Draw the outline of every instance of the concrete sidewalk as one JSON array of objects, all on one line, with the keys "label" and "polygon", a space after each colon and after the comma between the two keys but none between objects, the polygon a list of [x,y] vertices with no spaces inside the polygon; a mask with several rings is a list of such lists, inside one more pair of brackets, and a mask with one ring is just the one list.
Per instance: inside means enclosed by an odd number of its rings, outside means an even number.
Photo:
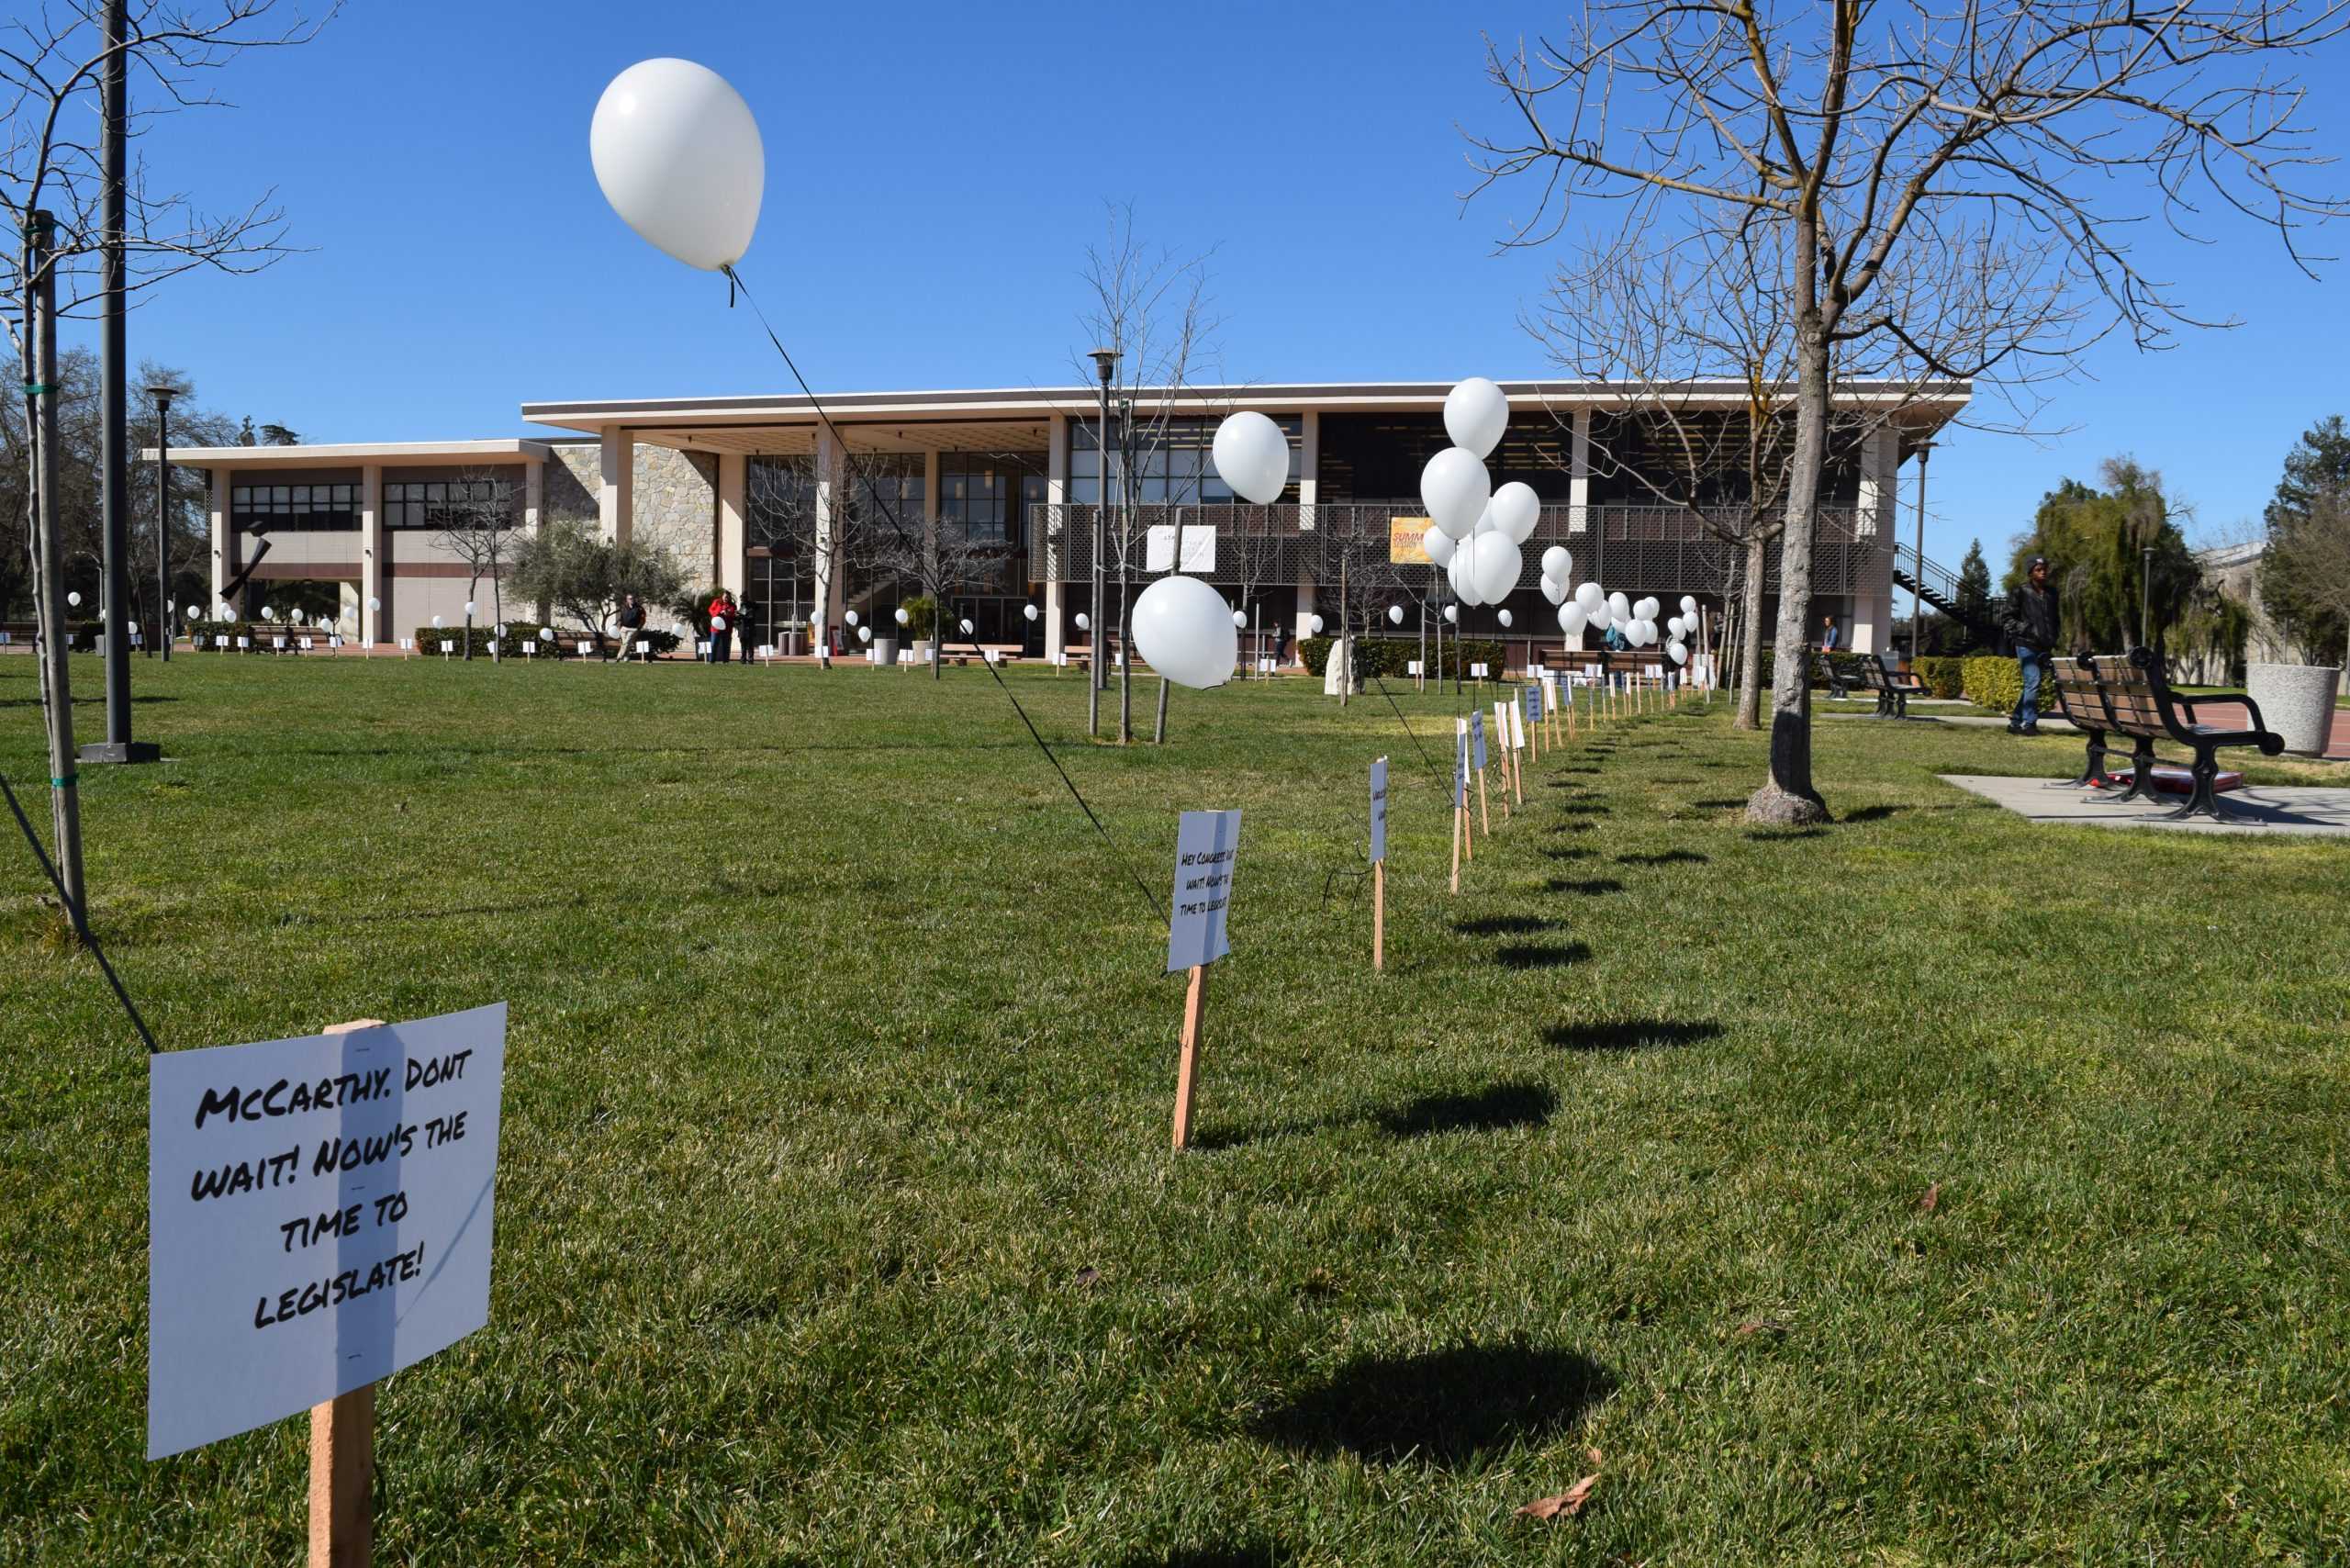
[{"label": "concrete sidewalk", "polygon": [[1985,798],[2033,822],[2121,827],[2152,827],[2191,832],[2249,834],[2282,834],[2350,836],[2350,787],[2247,787],[2221,795],[2221,821],[2200,816],[2178,821],[2160,820],[2186,802],[2183,795],[2129,801],[2120,800],[2121,790],[2099,791],[2039,778],[1943,775],[1942,780]]}]

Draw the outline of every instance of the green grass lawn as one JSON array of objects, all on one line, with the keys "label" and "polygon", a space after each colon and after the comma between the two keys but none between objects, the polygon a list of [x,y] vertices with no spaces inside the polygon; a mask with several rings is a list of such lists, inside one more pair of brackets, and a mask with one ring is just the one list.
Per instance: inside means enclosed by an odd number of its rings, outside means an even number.
[{"label": "green grass lawn", "polygon": [[[420,1563],[2339,1563],[2350,1558],[2345,844],[2032,826],[1935,780],[1937,771],[2070,772],[2080,743],[1952,726],[1821,723],[1817,763],[1835,825],[1771,833],[1741,823],[1764,743],[1690,713],[1626,721],[1543,760],[1450,897],[1444,796],[1377,693],[1342,711],[1302,680],[1179,696],[1168,746],[1089,746],[1080,678],[1011,677],[1117,842],[1110,856],[983,673],[532,667],[207,658],[139,666],[140,723],[177,762],[83,775],[95,923],[167,1049],[511,1003],[492,1326],[381,1391],[379,1560]],[[59,939],[21,844],[0,860],[0,1562],[292,1563],[302,1543],[306,1430],[300,1420],[147,1464],[142,1053],[89,963]],[[1158,924],[1178,810],[1245,809],[1230,958],[1214,974],[1194,1152],[1167,1149],[1181,994]],[[1393,756],[1389,972],[1371,974],[1361,856],[1366,764]],[[43,778],[28,659],[0,659],[0,766],[21,790]],[[1599,1472],[1583,1515],[1539,1524],[1513,1511]],[[1403,698],[1438,751],[1451,699]],[[2343,778],[2345,770],[2261,763],[2255,779]]]}]

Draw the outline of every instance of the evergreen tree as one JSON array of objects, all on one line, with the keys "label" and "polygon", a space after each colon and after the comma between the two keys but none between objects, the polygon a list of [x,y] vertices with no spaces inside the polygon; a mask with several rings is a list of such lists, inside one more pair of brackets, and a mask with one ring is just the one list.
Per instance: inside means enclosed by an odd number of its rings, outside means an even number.
[{"label": "evergreen tree", "polygon": [[2350,501],[2350,432],[2339,414],[2324,419],[2303,433],[2284,461],[2283,475],[2264,514],[2269,546],[2260,566],[2259,588],[2262,604],[2277,631],[2311,654],[2336,647],[2350,632],[2350,621],[2316,588],[2305,559],[2316,541],[2312,534],[2336,522]]},{"label": "evergreen tree", "polygon": [[1979,538],[1971,541],[1969,549],[1962,560],[1954,602],[1960,622],[1954,631],[1961,648],[1975,646],[1987,634],[1978,628],[1996,622],[1990,577]]}]

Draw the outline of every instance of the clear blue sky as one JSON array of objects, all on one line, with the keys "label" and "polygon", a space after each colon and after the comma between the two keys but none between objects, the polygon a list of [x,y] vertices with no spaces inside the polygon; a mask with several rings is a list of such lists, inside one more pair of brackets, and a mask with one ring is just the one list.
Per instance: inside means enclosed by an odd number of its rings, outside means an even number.
[{"label": "clear blue sky", "polygon": [[[207,406],[288,424],[311,440],[433,439],[521,433],[524,399],[779,391],[788,379],[745,312],[727,313],[724,282],[666,260],[629,232],[602,202],[586,155],[588,118],[606,81],[640,57],[696,58],[733,79],[759,116],[768,159],[764,215],[743,269],[819,389],[1042,384],[1069,380],[1082,247],[1101,233],[1105,201],[1133,201],[1142,232],[1188,252],[1212,247],[1226,375],[1237,380],[1540,375],[1549,368],[1516,322],[1545,273],[1540,255],[1493,253],[1518,197],[1489,196],[1468,207],[1461,124],[1499,125],[1502,111],[1482,77],[1480,28],[1507,39],[1553,21],[1563,8],[1355,0],[1320,5],[1130,6],[510,4],[362,0],[308,48],[241,61],[221,86],[239,107],[168,120],[143,151],[159,176],[219,208],[274,186],[307,252],[258,277],[178,280],[135,315],[133,353],[186,368]],[[2248,319],[2154,358],[2102,347],[2047,415],[2070,431],[2051,443],[1961,433],[1933,459],[1928,553],[1952,564],[1977,534],[1996,564],[2045,488],[2123,451],[2161,470],[2210,529],[2256,517],[2296,433],[2325,412],[2350,410],[2350,328],[2339,267],[2312,286],[2248,230],[2206,248],[2148,232],[2142,252],[2209,314]],[[2337,143],[2350,111],[2320,106]]]}]

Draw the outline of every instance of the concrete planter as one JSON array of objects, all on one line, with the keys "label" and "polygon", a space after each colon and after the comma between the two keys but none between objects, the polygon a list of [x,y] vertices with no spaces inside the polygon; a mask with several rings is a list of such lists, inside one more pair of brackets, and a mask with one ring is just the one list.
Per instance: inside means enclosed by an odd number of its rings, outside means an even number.
[{"label": "concrete planter", "polygon": [[2246,690],[2259,708],[2266,726],[2284,737],[2288,752],[2311,756],[2322,755],[2329,741],[2342,671],[2336,666],[2255,663],[2248,666]]},{"label": "concrete planter", "polygon": [[898,661],[898,645],[896,638],[877,636],[871,644],[872,662],[878,666],[894,666]]}]

